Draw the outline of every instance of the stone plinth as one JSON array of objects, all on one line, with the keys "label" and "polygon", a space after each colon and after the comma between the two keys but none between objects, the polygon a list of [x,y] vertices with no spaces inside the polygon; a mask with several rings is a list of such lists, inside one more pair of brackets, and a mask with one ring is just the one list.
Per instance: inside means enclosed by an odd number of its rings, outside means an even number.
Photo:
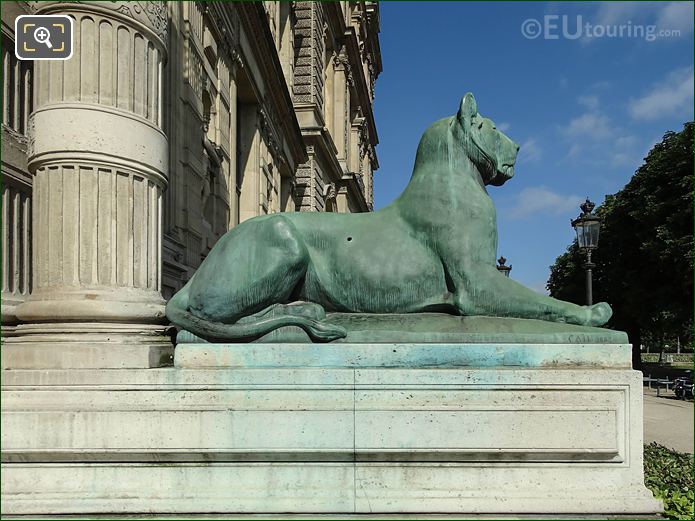
[{"label": "stone plinth", "polygon": [[[459,316],[443,313],[375,314],[343,313],[327,313],[326,320],[347,330],[347,337],[334,340],[331,344],[410,344],[415,345],[439,343],[448,345],[469,344],[524,344],[531,346],[542,344],[625,344],[629,341],[626,333],[609,329],[530,319],[477,316]],[[314,343],[304,330],[296,326],[283,326],[252,342],[265,344]],[[181,330],[177,337],[177,344],[204,343],[208,342],[185,330]]]},{"label": "stone plinth", "polygon": [[[346,354],[338,356],[335,345],[288,346],[242,345],[178,346],[177,369],[7,371],[3,378],[2,453],[2,508],[4,514],[137,513],[474,513],[629,514],[657,512],[662,508],[643,484],[641,373],[629,369],[629,345],[539,345],[535,359],[527,356],[534,346],[449,345],[451,351],[460,355],[442,359],[444,347],[434,349],[439,365],[423,368],[412,367],[423,355],[422,345],[341,345]],[[220,349],[217,368],[186,369],[202,350]],[[232,359],[243,352],[244,369]],[[375,362],[384,359],[389,348],[392,356],[386,364]]]},{"label": "stone plinth", "polygon": [[390,343],[370,344],[218,344],[198,343],[194,344],[178,344],[174,359],[175,367],[188,369],[235,368],[398,368],[496,368],[503,367],[512,369],[531,368],[556,368],[570,369],[605,367],[631,369],[631,346],[627,344],[495,344],[485,343],[451,344],[438,343],[428,344]]}]

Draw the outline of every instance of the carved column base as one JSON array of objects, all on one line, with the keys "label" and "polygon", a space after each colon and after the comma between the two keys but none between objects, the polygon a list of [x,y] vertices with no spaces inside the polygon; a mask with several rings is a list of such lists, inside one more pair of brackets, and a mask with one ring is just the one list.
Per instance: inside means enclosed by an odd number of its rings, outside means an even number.
[{"label": "carved column base", "polygon": [[121,323],[165,323],[165,302],[158,291],[141,288],[123,287],[116,288],[100,287],[49,287],[37,289],[27,300],[16,307],[15,312],[18,319],[24,322],[78,322],[99,321]]},{"label": "carved column base", "polygon": [[88,323],[46,323],[20,324],[8,333],[3,343],[1,354],[2,370],[15,369],[122,369],[162,367],[172,365],[174,348],[168,335],[169,327],[161,325]]},{"label": "carved column base", "polygon": [[0,318],[3,328],[3,336],[4,334],[4,330],[7,325],[13,324],[17,322],[16,309],[17,305],[21,304],[22,301],[13,300],[8,298],[7,300],[3,297],[2,301],[0,314]]}]

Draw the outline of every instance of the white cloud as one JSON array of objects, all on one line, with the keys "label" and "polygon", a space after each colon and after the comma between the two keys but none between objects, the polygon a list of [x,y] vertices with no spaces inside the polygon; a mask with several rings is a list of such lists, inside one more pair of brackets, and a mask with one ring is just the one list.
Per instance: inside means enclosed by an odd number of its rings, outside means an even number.
[{"label": "white cloud", "polygon": [[594,110],[598,108],[599,104],[599,100],[598,96],[592,95],[586,95],[578,97],[578,103],[583,106],[590,110]]},{"label": "white cloud", "polygon": [[[580,161],[584,163],[608,165],[615,167],[633,166],[640,158],[638,138],[633,135],[627,134],[625,130],[614,124],[610,118],[595,110],[591,110],[573,119],[566,126],[559,128],[569,147],[565,158],[574,162]],[[580,103],[591,106],[600,104],[597,97],[587,95],[579,98]]]},{"label": "white cloud", "polygon": [[598,6],[595,19],[597,24],[604,25],[626,23],[629,21],[639,20],[654,12],[659,6],[649,2],[601,2]]},{"label": "white cloud", "polygon": [[583,151],[583,147],[579,144],[577,143],[573,143],[570,148],[568,154],[569,157],[575,157],[577,156]]},{"label": "white cloud", "polygon": [[542,149],[535,138],[530,138],[521,143],[519,153],[519,157],[517,161],[520,164],[529,162],[534,161],[538,159],[542,156]]},{"label": "white cloud", "polygon": [[633,147],[637,141],[637,137],[630,135],[622,136],[616,139],[615,144],[616,148],[624,149]]},{"label": "white cloud", "polygon": [[[649,2],[621,2],[614,1],[610,2],[599,2],[596,4],[578,4],[586,6],[589,10],[593,5],[597,5],[596,11],[590,12],[580,13],[582,18],[571,22],[583,25],[588,24],[594,27],[599,26],[603,27],[625,25],[629,22],[642,21],[646,18],[646,15],[653,14],[653,6],[649,5]],[[580,40],[578,41],[584,45],[603,40],[603,38],[594,38],[590,36],[591,32],[582,31]]]},{"label": "white cloud", "polygon": [[693,2],[687,1],[680,1],[666,2],[660,1],[644,2],[640,1],[626,2],[615,2],[603,2],[599,3],[593,20],[595,24],[609,25],[616,24],[616,25],[639,22],[650,25],[656,25],[658,29],[671,30],[679,30],[685,33],[693,32]]},{"label": "white cloud", "polygon": [[[605,2],[576,4],[572,3],[567,4],[578,6],[573,10],[582,16],[581,23],[589,23],[594,27],[599,26],[608,27],[612,26],[623,27],[623,31],[628,31],[628,27],[647,29],[651,27],[658,31],[668,31],[663,37],[657,37],[655,41],[668,41],[676,37],[683,37],[693,32],[693,2],[685,1],[666,2],[662,1],[640,1],[624,2],[613,1]],[[604,39],[589,37],[587,33],[582,33],[581,43],[586,44]],[[679,34],[671,34],[677,30]],[[645,34],[639,32],[635,34]]]},{"label": "white cloud", "polygon": [[651,91],[641,98],[632,100],[629,107],[630,113],[634,119],[647,120],[654,120],[663,116],[680,115],[685,119],[692,118],[694,79],[693,67],[688,67],[671,72],[665,81],[653,87]]},{"label": "white cloud", "polygon": [[670,2],[664,5],[658,15],[656,23],[657,27],[661,30],[680,30],[683,34],[687,34],[693,31],[694,15],[694,6],[693,2],[684,2]]},{"label": "white cloud", "polygon": [[497,124],[496,125],[496,126],[500,131],[505,132],[506,132],[511,128],[511,124],[507,122],[501,122]]},{"label": "white cloud", "polygon": [[516,202],[509,211],[509,216],[517,218],[524,218],[535,214],[558,215],[567,213],[576,209],[583,199],[582,197],[574,195],[567,196],[556,193],[545,187],[536,187],[524,188],[519,194]]},{"label": "white cloud", "polygon": [[589,89],[595,91],[604,91],[608,90],[612,87],[612,83],[610,81],[606,80],[600,80],[595,82],[590,85]]},{"label": "white cloud", "polygon": [[588,112],[571,120],[567,126],[561,129],[563,133],[570,137],[577,138],[587,138],[593,140],[599,140],[609,138],[615,135],[615,130],[612,126],[608,117],[595,112]]},{"label": "white cloud", "polygon": [[609,164],[614,167],[635,166],[645,156],[641,155],[638,137],[631,135],[618,135],[619,129],[616,128],[611,130],[615,134],[602,140],[573,140],[566,156],[574,162],[579,161],[595,164]]},{"label": "white cloud", "polygon": [[634,161],[634,157],[632,155],[625,153],[616,153],[611,154],[611,164],[616,167],[625,166],[631,165]]},{"label": "white cloud", "polygon": [[610,160],[612,165],[616,167],[629,166],[637,164],[642,158],[637,151],[638,149],[638,140],[635,136],[629,135],[621,136],[616,139],[610,152]]}]

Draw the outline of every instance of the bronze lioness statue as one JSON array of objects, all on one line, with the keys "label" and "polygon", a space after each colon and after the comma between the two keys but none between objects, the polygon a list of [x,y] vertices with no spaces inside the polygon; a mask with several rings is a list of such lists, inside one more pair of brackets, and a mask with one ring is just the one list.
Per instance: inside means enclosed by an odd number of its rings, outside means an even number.
[{"label": "bronze lioness statue", "polygon": [[326,320],[326,311],[360,313],[412,313],[437,311],[466,316],[475,315],[526,318],[586,325],[603,325],[611,316],[611,308],[605,303],[582,306],[550,298],[507,278],[496,269],[497,231],[495,210],[485,185],[501,185],[512,177],[519,146],[497,129],[492,121],[479,115],[473,94],[465,94],[456,115],[437,121],[425,131],[420,141],[411,180],[401,196],[388,207],[372,213],[348,214],[326,213],[281,213],[253,218],[238,225],[221,238],[187,284],[169,302],[165,311],[171,322],[209,341],[250,341],[288,324],[301,327],[316,341],[330,341],[346,336],[345,328]]}]

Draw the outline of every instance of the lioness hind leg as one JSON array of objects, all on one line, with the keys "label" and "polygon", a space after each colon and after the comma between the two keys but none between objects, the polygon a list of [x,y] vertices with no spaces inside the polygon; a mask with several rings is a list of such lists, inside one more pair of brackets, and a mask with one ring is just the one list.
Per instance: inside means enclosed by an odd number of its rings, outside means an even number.
[{"label": "lioness hind leg", "polygon": [[208,320],[226,323],[235,323],[240,319],[262,311],[275,303],[287,303],[293,291],[303,278],[309,261],[309,254],[293,225],[283,218],[273,216],[272,219],[251,220],[243,223],[223,237],[200,266],[194,277],[190,290],[189,308],[195,315]]},{"label": "lioness hind leg", "polygon": [[242,338],[256,336],[287,325],[299,325],[315,340],[328,341],[346,336],[344,328],[320,321],[326,316],[321,305],[311,303],[289,304],[295,290],[302,283],[309,261],[309,255],[301,236],[288,220],[279,215],[263,219],[247,221],[230,232],[214,248],[197,271],[191,284],[187,310],[197,317],[211,323],[240,326],[224,328],[216,325],[214,338],[233,339],[235,334]]}]

